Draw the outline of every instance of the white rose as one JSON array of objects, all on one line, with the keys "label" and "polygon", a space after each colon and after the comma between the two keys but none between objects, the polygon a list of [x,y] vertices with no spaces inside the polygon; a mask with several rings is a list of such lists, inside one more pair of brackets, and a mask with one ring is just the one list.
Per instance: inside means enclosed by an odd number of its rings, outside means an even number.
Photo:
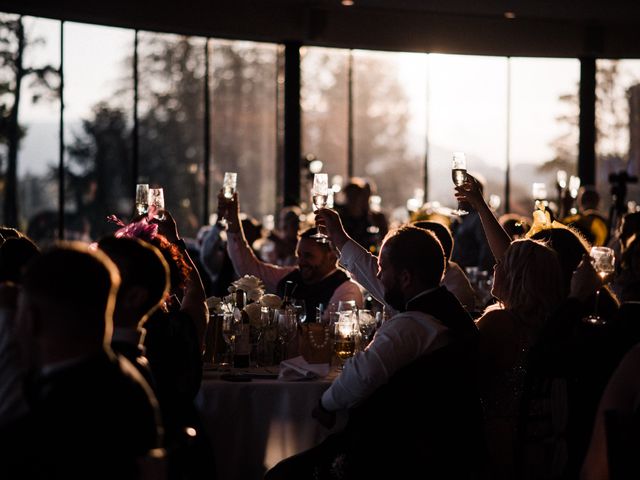
[{"label": "white rose", "polygon": [[248,316],[251,325],[258,326],[260,325],[261,309],[261,305],[258,303],[252,303],[247,305],[244,309]]},{"label": "white rose", "polygon": [[251,302],[255,302],[259,301],[262,296],[264,292],[261,288],[255,288],[251,290],[247,290],[247,300]]},{"label": "white rose", "polygon": [[277,309],[281,307],[282,301],[277,295],[271,294],[264,294],[260,300],[260,304],[263,306],[269,307],[271,309]]}]

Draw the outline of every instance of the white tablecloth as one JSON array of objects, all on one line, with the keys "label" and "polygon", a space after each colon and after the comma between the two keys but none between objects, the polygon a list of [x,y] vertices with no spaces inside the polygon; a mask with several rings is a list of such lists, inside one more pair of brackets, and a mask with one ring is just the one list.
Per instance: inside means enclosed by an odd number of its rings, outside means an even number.
[{"label": "white tablecloth", "polygon": [[196,404],[202,415],[206,430],[212,443],[215,455],[218,480],[244,480],[261,479],[267,470],[283,459],[312,447],[324,438],[330,432],[311,417],[311,412],[324,390],[328,388],[336,373],[330,374],[327,379],[310,381],[290,382],[254,379],[250,382],[233,382],[221,380],[216,372],[205,372],[200,391],[196,399]]}]

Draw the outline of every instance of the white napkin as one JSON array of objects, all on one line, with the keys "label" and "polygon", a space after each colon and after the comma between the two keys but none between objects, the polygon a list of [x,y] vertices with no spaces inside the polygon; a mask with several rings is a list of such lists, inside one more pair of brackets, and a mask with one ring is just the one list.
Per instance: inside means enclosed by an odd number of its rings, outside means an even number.
[{"label": "white napkin", "polygon": [[328,375],[330,368],[329,363],[317,364],[309,364],[302,355],[282,361],[280,364],[279,380],[292,381],[310,379],[322,378]]}]

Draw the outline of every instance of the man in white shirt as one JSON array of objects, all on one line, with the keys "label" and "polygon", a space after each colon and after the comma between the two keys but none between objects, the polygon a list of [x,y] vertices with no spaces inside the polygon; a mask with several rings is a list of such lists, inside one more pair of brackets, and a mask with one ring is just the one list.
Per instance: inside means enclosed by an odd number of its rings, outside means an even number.
[{"label": "man in white shirt", "polygon": [[337,267],[337,258],[329,243],[321,243],[310,237],[315,233],[315,229],[308,229],[300,235],[296,251],[297,265],[284,267],[266,263],[258,259],[246,241],[239,218],[239,204],[236,192],[232,199],[227,199],[220,194],[218,198],[219,202],[219,214],[225,218],[228,224],[227,237],[227,250],[238,275],[253,275],[261,279],[265,285],[267,292],[283,296],[286,282],[292,282],[295,292],[287,292],[289,296],[305,301],[308,321],[313,321],[318,304],[323,304],[325,308],[330,304],[342,301],[354,301],[358,307],[362,307],[363,301],[362,293],[359,286],[349,278],[345,272]]},{"label": "man in white shirt", "polygon": [[344,430],[330,436],[320,445],[280,463],[267,474],[267,479],[304,478],[420,478],[426,474],[431,478],[474,478],[481,469],[482,443],[482,418],[476,386],[473,359],[477,331],[472,320],[454,296],[444,287],[440,286],[445,266],[442,247],[433,233],[411,226],[404,226],[388,234],[377,259],[347,236],[337,214],[331,210],[323,209],[316,213],[317,226],[325,230],[341,253],[341,262],[373,296],[399,312],[382,325],[367,348],[347,361],[342,373],[325,392],[313,414],[324,425],[332,428],[337,410],[349,410],[349,420]]}]

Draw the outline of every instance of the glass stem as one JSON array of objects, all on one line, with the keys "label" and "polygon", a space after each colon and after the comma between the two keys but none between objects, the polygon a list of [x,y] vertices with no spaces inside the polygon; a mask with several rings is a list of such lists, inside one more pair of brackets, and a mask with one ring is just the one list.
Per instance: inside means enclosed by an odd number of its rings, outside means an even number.
[{"label": "glass stem", "polygon": [[598,317],[599,303],[601,288],[598,288],[596,292],[595,305],[595,316]]}]

